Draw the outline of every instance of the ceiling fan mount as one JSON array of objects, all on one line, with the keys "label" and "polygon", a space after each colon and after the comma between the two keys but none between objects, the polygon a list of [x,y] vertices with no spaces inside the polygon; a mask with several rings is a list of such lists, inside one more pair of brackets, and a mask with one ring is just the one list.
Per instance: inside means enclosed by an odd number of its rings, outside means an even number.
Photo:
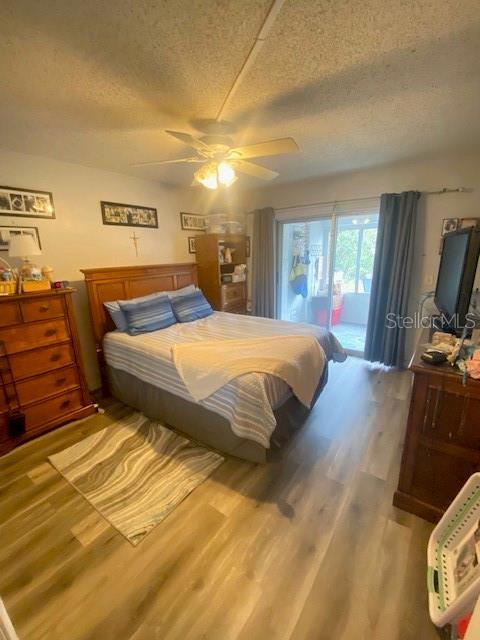
[{"label": "ceiling fan mount", "polygon": [[232,123],[226,120],[204,119],[195,119],[189,122],[193,128],[208,135],[231,136],[237,132],[237,127]]},{"label": "ceiling fan mount", "polygon": [[227,152],[230,148],[234,147],[234,142],[232,138],[226,135],[220,135],[208,134],[203,136],[198,139],[200,140],[209,146],[213,147],[217,147],[219,152]]}]

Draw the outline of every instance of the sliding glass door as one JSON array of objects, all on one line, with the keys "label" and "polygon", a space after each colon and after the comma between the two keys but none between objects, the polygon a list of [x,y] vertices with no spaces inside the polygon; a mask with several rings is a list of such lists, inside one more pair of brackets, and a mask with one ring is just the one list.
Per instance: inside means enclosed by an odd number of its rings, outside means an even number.
[{"label": "sliding glass door", "polygon": [[336,222],[336,228],[334,252],[333,298],[331,322],[331,329],[346,349],[355,354],[363,356],[370,301],[370,296],[378,221],[378,214],[364,214],[339,216]]},{"label": "sliding glass door", "polygon": [[330,242],[332,221],[329,217],[321,219],[279,223],[280,238],[279,255],[279,283],[277,307],[277,314],[281,319],[297,322],[310,322],[326,328],[329,326],[330,308],[331,269],[330,262]]},{"label": "sliding glass door", "polygon": [[370,299],[370,293],[378,220],[378,213],[343,215],[278,222],[278,276],[277,315],[280,319],[298,322],[308,322],[331,330],[350,353],[363,356]]}]

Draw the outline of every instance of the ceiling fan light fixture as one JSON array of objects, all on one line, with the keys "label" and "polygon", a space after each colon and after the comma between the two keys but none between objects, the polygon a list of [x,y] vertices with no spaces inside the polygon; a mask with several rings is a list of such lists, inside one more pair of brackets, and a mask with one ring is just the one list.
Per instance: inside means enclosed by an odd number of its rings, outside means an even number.
[{"label": "ceiling fan light fixture", "polygon": [[223,186],[227,187],[234,183],[237,178],[235,171],[231,165],[227,161],[223,161],[218,164],[217,170],[218,178],[218,182]]},{"label": "ceiling fan light fixture", "polygon": [[214,190],[218,188],[217,172],[217,168],[215,163],[209,163],[202,166],[199,170],[194,173],[194,179],[205,187],[209,189]]},{"label": "ceiling fan light fixture", "polygon": [[231,165],[227,162],[223,161],[221,162],[210,162],[201,167],[194,175],[195,180],[208,189],[215,190],[220,186],[224,187],[228,187],[234,183],[237,179],[235,171]]}]

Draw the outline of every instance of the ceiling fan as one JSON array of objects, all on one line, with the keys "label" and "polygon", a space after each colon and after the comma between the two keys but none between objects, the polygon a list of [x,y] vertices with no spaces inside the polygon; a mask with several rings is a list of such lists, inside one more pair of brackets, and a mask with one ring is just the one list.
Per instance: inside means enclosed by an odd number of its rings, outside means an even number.
[{"label": "ceiling fan", "polygon": [[234,127],[230,122],[218,121],[206,121],[201,125],[204,135],[197,138],[187,133],[167,130],[166,133],[196,150],[197,155],[178,159],[137,163],[132,166],[137,167],[181,163],[198,163],[202,165],[194,174],[193,186],[200,184],[210,189],[215,189],[232,185],[237,179],[236,171],[264,180],[271,180],[277,177],[278,173],[262,166],[248,161],[253,158],[279,155],[298,151],[298,144],[290,137],[276,139],[236,148],[230,134],[234,132]]}]

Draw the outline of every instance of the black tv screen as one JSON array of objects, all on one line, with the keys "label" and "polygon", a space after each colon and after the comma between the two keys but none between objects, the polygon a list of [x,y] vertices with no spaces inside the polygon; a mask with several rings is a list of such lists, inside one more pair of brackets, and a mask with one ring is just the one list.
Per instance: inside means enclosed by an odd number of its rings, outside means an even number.
[{"label": "black tv screen", "polygon": [[464,234],[447,235],[444,240],[442,256],[437,282],[436,295],[440,304],[441,311],[451,316],[457,312],[457,305],[462,282],[463,274],[470,236],[464,233]]},{"label": "black tv screen", "polygon": [[461,330],[465,323],[466,316],[469,310],[470,301],[477,267],[480,245],[480,230],[472,227],[450,233],[445,236],[435,292],[435,303],[441,313],[445,315],[452,324],[451,330]]}]

